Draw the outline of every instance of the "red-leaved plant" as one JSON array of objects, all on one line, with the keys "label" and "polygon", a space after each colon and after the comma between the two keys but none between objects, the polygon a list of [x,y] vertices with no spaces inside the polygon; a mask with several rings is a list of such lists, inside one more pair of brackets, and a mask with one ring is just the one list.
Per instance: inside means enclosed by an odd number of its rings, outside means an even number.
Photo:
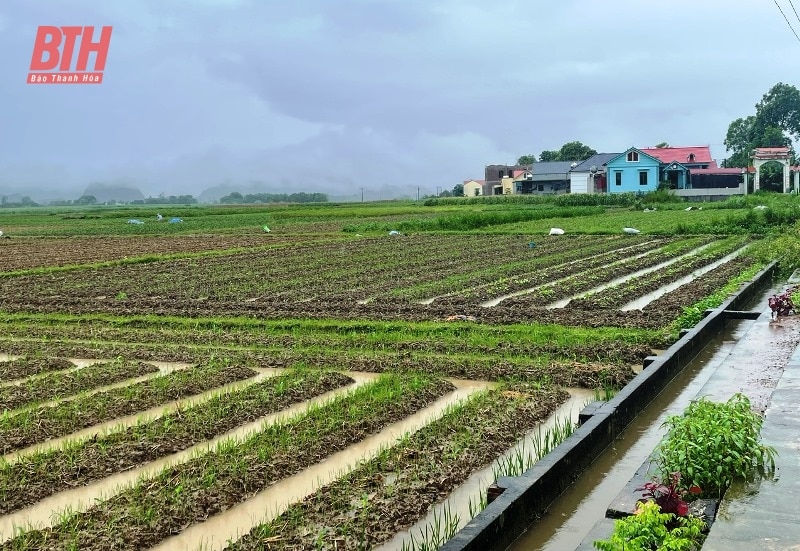
[{"label": "red-leaved plant", "polygon": [[689,508],[689,504],[683,498],[688,494],[699,495],[702,491],[696,484],[687,489],[680,488],[679,484],[681,476],[680,472],[673,472],[667,485],[657,480],[646,483],[635,491],[640,491],[645,490],[642,496],[651,499],[660,506],[661,512],[666,513],[671,513],[681,516],[687,516]]}]

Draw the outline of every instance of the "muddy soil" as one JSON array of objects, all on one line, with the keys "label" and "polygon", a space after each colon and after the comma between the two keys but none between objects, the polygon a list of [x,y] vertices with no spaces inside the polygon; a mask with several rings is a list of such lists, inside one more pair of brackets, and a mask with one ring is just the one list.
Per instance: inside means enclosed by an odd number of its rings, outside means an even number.
[{"label": "muddy soil", "polygon": [[23,406],[39,402],[47,401],[71,395],[97,387],[109,385],[145,375],[154,373],[159,371],[157,367],[143,362],[136,361],[132,362],[105,362],[85,367],[79,370],[49,375],[30,381],[23,382],[15,385],[0,387],[0,410],[13,410]]},{"label": "muddy soil", "polygon": [[24,357],[13,360],[0,362],[0,382],[10,381],[18,379],[23,379],[31,376],[53,371],[67,370],[75,367],[75,365],[65,359],[59,358]]},{"label": "muddy soil", "polygon": [[0,514],[8,514],[58,492],[93,482],[115,473],[135,468],[146,463],[186,449],[203,441],[212,439],[238,426],[353,382],[351,378],[338,373],[327,373],[317,377],[296,381],[283,387],[276,387],[281,381],[269,380],[226,395],[222,398],[169,414],[149,423],[144,423],[104,436],[97,436],[68,450],[55,450],[42,455],[26,458],[0,470],[0,482],[7,498],[0,503]]},{"label": "muddy soil", "polygon": [[117,418],[143,411],[160,404],[201,393],[223,385],[255,376],[257,372],[249,368],[237,366],[232,366],[219,369],[207,369],[197,368],[179,371],[126,387],[96,393],[77,402],[69,401],[29,410],[0,420],[0,453],[5,454],[50,439],[68,435],[78,430]]},{"label": "muddy soil", "polygon": [[0,241],[0,272],[55,266],[61,266],[108,261],[147,255],[202,252],[201,251],[252,247],[297,240],[293,238],[258,235],[236,236],[214,235],[187,235],[182,236],[80,237],[68,237],[64,238],[52,237],[43,238],[23,237]]},{"label": "muddy soil", "polygon": [[569,396],[563,391],[534,389],[521,385],[514,392],[498,391],[479,408],[471,408],[436,421],[347,476],[323,488],[270,523],[255,528],[237,542],[227,547],[225,551],[268,549],[369,549],[388,541],[397,533],[410,527],[424,517],[432,505],[444,499],[473,473],[496,460],[499,450],[506,450],[550,415]]},{"label": "muddy soil", "polygon": [[169,468],[154,480],[144,482],[93,507],[84,513],[75,514],[68,523],[45,529],[31,531],[0,546],[1,550],[17,549],[22,538],[30,548],[69,549],[104,551],[111,549],[123,551],[146,549],[192,525],[242,502],[276,481],[292,475],[338,451],[425,407],[455,388],[450,382],[439,380],[411,392],[397,394],[403,398],[393,401],[382,401],[379,408],[351,413],[356,419],[334,426],[329,419],[320,420],[314,425],[295,426],[289,435],[275,435],[280,441],[271,442],[271,447],[241,447],[236,453],[221,451],[207,454],[192,461]]}]

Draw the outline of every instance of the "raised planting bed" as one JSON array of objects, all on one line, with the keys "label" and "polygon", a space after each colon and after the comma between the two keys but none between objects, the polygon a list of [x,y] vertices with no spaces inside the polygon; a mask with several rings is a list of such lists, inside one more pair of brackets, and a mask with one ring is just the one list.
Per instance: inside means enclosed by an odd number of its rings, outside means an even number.
[{"label": "raised planting bed", "polygon": [[59,358],[32,356],[28,356],[6,361],[0,362],[0,382],[12,381],[43,373],[66,370],[76,368],[75,364],[63,358]]},{"label": "raised planting bed", "polygon": [[124,361],[111,361],[98,363],[75,370],[51,374],[13,385],[0,387],[0,410],[10,411],[25,406],[31,406],[44,401],[54,400],[97,387],[109,385],[145,375],[158,372],[158,368],[151,364],[137,361],[130,362]]},{"label": "raised planting bed", "polygon": [[194,445],[221,435],[238,426],[324,393],[352,383],[353,379],[339,373],[304,369],[286,373],[243,388],[223,393],[198,404],[168,413],[157,419],[144,421],[132,426],[87,440],[67,443],[63,447],[24,457],[11,464],[0,465],[0,514],[8,514],[58,492],[101,479],[112,474],[137,467],[145,463],[186,449]]},{"label": "raised planting bed", "polygon": [[381,379],[280,424],[272,424],[241,442],[235,441],[187,462],[167,468],[154,479],[147,479],[83,512],[65,516],[58,525],[41,530],[22,531],[0,547],[7,550],[39,549],[45,546],[49,549],[130,550],[147,548],[184,529],[247,499],[280,479],[290,476],[342,449],[423,408],[455,388],[448,381],[422,376],[404,376],[384,375]]},{"label": "raised planting bed", "polygon": [[556,281],[551,281],[530,293],[506,299],[510,304],[528,307],[542,307],[590,290],[600,285],[620,277],[628,276],[645,269],[655,267],[678,258],[688,253],[703,242],[695,240],[683,242],[678,242],[650,252],[646,254],[638,255],[624,254],[612,261],[606,262],[595,262],[582,265],[574,272],[564,274]]},{"label": "raised planting bed", "polygon": [[393,290],[387,297],[375,297],[376,301],[395,296],[416,300],[440,296],[436,300],[443,301],[451,297],[462,297],[480,301],[529,287],[536,281],[549,281],[553,276],[548,274],[558,274],[579,269],[584,263],[592,261],[602,262],[625,252],[644,252],[654,250],[668,243],[669,239],[638,239],[633,243],[618,237],[552,239],[536,245],[528,254],[530,258],[514,262],[480,262],[474,271],[467,274],[461,273],[433,281]]},{"label": "raised planting bed", "polygon": [[718,242],[699,252],[685,257],[666,267],[607,288],[579,299],[575,299],[570,302],[570,307],[589,308],[619,308],[631,301],[646,295],[685,276],[692,274],[695,270],[711,265],[737,250],[746,245],[747,240],[740,237],[735,237]]},{"label": "raised planting bed", "polygon": [[52,267],[75,266],[83,264],[93,264],[118,260],[151,259],[158,255],[189,254],[213,250],[234,250],[247,247],[274,245],[276,241],[281,242],[287,238],[270,236],[267,244],[263,235],[238,236],[222,235],[185,235],[181,236],[72,237],[66,238],[20,238],[4,243],[0,257],[0,275],[4,272],[14,272]]},{"label": "raised planting bed", "polygon": [[[444,499],[473,473],[493,462],[499,454],[512,446],[529,431],[545,420],[567,396],[563,391],[511,384],[476,396],[420,430],[407,436],[334,483],[324,487],[275,518],[252,529],[250,533],[224,549],[231,551],[270,549],[370,549],[388,541],[396,534],[424,518],[431,507]],[[479,509],[480,495],[475,495],[475,509]],[[444,521],[450,523],[459,521],[452,517]]]},{"label": "raised planting bed", "polygon": [[75,343],[143,345],[158,344],[166,348],[203,343],[202,347],[247,353],[255,351],[276,359],[272,367],[284,367],[286,361],[303,358],[325,358],[327,354],[341,354],[344,358],[407,356],[458,356],[519,362],[525,358],[635,364],[651,353],[651,348],[664,348],[663,333],[650,330],[585,329],[536,324],[500,325],[427,323],[423,324],[404,323],[291,320],[229,320],[214,318],[188,323],[184,320],[155,320],[116,317],[93,320],[77,316],[61,316],[58,322],[51,316],[19,316],[8,327],[3,337],[18,340]]},{"label": "raised planting bed", "polygon": [[255,376],[258,372],[246,367],[212,362],[202,366],[177,371],[125,387],[117,388],[49,406],[25,410],[13,415],[0,417],[0,451],[4,454],[50,439],[65,436],[75,431],[123,416],[128,415],[175,400],[204,392],[223,385]]}]

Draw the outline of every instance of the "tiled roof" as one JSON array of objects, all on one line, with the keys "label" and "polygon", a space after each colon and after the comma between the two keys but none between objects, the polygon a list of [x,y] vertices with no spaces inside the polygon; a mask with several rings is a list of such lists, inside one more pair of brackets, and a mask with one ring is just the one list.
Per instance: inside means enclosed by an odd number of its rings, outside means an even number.
[{"label": "tiled roof", "polygon": [[576,167],[571,170],[574,172],[588,172],[593,165],[599,168],[612,159],[622,154],[620,153],[599,153],[580,163]]},{"label": "tiled roof", "polygon": [[576,161],[556,161],[552,162],[540,162],[534,163],[532,171],[534,175],[555,174],[563,175],[570,171],[572,164]]},{"label": "tiled roof", "polygon": [[[675,161],[682,163],[709,163],[713,162],[711,155],[709,146],[691,146],[689,147],[644,148],[639,148],[639,150],[653,157],[664,163],[669,163]],[[694,160],[689,160],[691,154],[694,154]]]}]

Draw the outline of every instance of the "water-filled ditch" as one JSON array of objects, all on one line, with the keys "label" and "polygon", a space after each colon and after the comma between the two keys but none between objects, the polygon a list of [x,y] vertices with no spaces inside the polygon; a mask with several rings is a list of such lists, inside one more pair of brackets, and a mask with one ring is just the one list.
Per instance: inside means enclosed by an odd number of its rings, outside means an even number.
[{"label": "water-filled ditch", "polygon": [[[636,471],[648,458],[665,433],[662,424],[667,416],[681,413],[693,398],[709,393],[708,382],[730,355],[737,343],[757,323],[765,323],[751,320],[729,320],[725,328],[713,338],[630,424],[613,444],[603,451],[575,483],[566,490],[544,515],[508,548],[513,551],[562,551],[576,549],[582,543],[596,523],[604,518],[606,509],[634,475]],[[713,399],[721,399],[748,386],[753,381],[760,381],[763,387],[774,387],[776,380],[772,362],[747,362],[748,370],[747,379],[732,379],[726,375],[716,377],[725,388],[713,388]],[[774,289],[755,297],[746,307],[761,309]],[[769,347],[773,344],[765,339],[763,346]],[[760,394],[758,389],[750,389],[750,393]],[[731,363],[726,363],[725,370],[729,369]]]},{"label": "water-filled ditch", "polygon": [[597,521],[603,518],[608,505],[625,486],[661,439],[664,433],[660,427],[667,415],[680,413],[697,393],[723,359],[729,354],[737,336],[750,321],[736,321],[715,337],[669,384],[646,409],[636,417],[617,440],[598,457],[580,477],[553,505],[546,514],[509,548],[515,551],[563,551],[576,548],[586,536]]}]

